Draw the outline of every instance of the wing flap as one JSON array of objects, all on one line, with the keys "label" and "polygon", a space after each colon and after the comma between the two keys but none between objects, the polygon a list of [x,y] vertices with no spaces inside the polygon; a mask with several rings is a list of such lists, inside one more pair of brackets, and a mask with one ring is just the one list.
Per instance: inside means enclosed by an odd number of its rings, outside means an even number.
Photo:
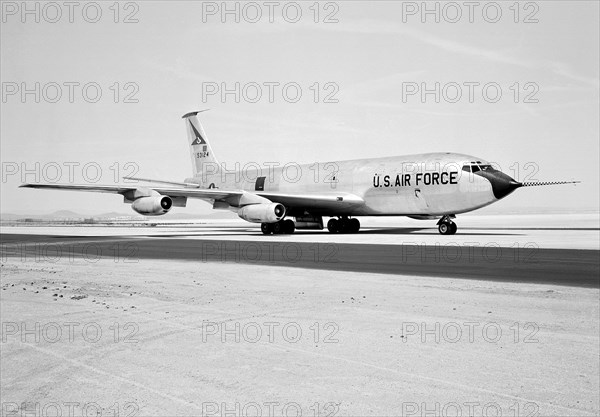
[{"label": "wing flap", "polygon": [[182,187],[186,187],[199,188],[201,185],[194,183],[183,182],[169,181],[136,177],[126,176],[122,178],[125,180],[139,181],[157,184],[172,185]]},{"label": "wing flap", "polygon": [[216,200],[224,200],[242,196],[244,192],[243,191],[227,190],[211,189],[179,188],[171,188],[151,187],[161,194],[176,197],[183,197]]}]

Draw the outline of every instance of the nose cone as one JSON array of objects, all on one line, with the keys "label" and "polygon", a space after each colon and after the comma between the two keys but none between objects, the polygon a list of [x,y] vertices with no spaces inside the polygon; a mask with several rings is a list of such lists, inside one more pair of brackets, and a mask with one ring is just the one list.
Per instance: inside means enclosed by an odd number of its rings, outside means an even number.
[{"label": "nose cone", "polygon": [[509,176],[500,171],[492,169],[477,172],[476,175],[479,175],[489,180],[492,186],[492,190],[495,197],[499,200],[505,197],[511,193],[516,189],[521,187],[524,185],[521,183],[516,181]]}]

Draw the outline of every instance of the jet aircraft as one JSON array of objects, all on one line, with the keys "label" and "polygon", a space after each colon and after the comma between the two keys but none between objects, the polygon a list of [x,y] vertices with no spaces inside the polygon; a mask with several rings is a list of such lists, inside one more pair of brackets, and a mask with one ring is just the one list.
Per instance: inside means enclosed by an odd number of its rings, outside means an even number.
[{"label": "jet aircraft", "polygon": [[212,204],[213,209],[230,209],[247,222],[260,223],[263,234],[289,234],[298,229],[324,229],[323,217],[331,217],[325,226],[332,233],[357,233],[360,228],[359,216],[407,216],[415,219],[436,220],[440,235],[456,234],[457,226],[453,220],[457,214],[469,212],[496,202],[522,187],[575,183],[579,181],[536,182],[519,182],[494,167],[482,158],[462,154],[446,152],[320,163],[304,165],[269,166],[266,171],[257,166],[242,173],[231,173],[218,162],[198,117],[200,110],[183,115],[194,174],[182,182],[125,177],[129,180],[138,180],[149,185],[118,185],[24,184],[20,187],[110,193],[122,195],[125,203],[129,203],[134,211],[145,216],[158,216],[166,214],[174,207],[185,207],[188,199],[200,199]]}]

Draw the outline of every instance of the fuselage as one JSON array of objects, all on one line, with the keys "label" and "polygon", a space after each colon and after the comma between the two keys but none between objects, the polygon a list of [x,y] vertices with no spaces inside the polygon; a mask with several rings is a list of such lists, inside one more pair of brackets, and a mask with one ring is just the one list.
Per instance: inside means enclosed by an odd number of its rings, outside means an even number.
[{"label": "fuselage", "polygon": [[[209,167],[202,175],[186,179],[186,182],[195,183],[207,188],[230,189],[241,189],[252,193],[271,192],[306,194],[353,194],[363,199],[365,203],[343,212],[334,212],[330,209],[311,209],[310,214],[337,216],[341,215],[360,216],[434,216],[468,212],[493,203],[513,191],[517,187],[511,187],[512,178],[492,168],[488,162],[474,156],[452,153],[429,153],[425,154],[307,164],[287,164],[283,166],[258,168],[254,165],[249,169],[238,171],[227,171],[219,166]],[[303,207],[291,207],[293,212],[302,212]]]}]

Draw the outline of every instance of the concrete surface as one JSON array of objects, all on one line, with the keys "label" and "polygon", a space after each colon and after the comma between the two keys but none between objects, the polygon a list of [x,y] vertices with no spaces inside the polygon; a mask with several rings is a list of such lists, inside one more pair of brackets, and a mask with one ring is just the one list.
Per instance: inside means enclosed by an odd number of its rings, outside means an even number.
[{"label": "concrete surface", "polygon": [[[435,221],[422,221],[399,217],[381,218],[360,218],[362,226],[360,234],[348,235],[331,234],[326,231],[300,230],[292,235],[269,236],[268,238],[283,242],[324,242],[370,244],[411,244],[432,246],[437,245],[456,244],[461,246],[470,245],[498,245],[504,247],[524,247],[585,249],[600,250],[600,215],[596,213],[580,214],[528,215],[507,215],[489,216],[463,215],[456,219],[459,229],[456,235],[450,236],[439,235]],[[170,222],[154,227],[145,226],[131,227],[123,226],[105,227],[83,226],[50,226],[46,227],[4,226],[0,228],[1,234],[25,234],[75,236],[175,236],[192,239],[243,240],[265,241],[265,237],[260,233],[259,226],[241,220],[230,220],[187,222],[179,224]]]},{"label": "concrete surface", "polygon": [[372,272],[402,275],[430,276],[515,282],[541,283],[599,288],[600,260],[599,251],[589,250],[540,248],[534,243],[515,244],[509,247],[503,247],[496,243],[490,242],[480,245],[477,241],[460,244],[452,240],[428,245],[423,243],[409,242],[401,244],[372,244],[321,242],[314,238],[309,242],[296,242],[271,235],[244,241],[244,235],[228,235],[222,240],[218,236],[190,238],[180,234],[153,234],[154,230],[149,230],[147,235],[100,236],[1,234],[0,252],[1,258],[15,257],[23,261],[52,262],[63,257],[69,258],[82,257],[89,260],[101,258],[121,258],[129,262],[144,259],[167,259],[178,261],[233,263],[361,272]]}]

